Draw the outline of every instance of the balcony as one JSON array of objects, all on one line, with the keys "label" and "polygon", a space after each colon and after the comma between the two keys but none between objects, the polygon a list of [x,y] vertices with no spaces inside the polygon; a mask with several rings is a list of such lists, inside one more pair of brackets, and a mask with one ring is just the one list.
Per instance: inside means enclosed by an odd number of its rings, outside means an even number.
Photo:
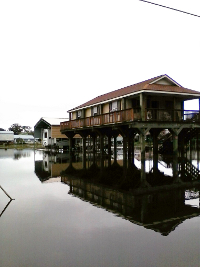
[{"label": "balcony", "polygon": [[136,109],[130,109],[117,111],[99,115],[68,121],[62,122],[60,126],[61,128],[61,132],[67,130],[78,129],[88,127],[99,126],[123,123],[127,123],[135,121],[156,122],[183,122],[181,123],[190,122],[200,122],[200,116],[199,111],[193,110],[183,110],[177,109],[173,110],[165,109],[146,109],[144,113],[144,119],[142,120],[141,108]]}]

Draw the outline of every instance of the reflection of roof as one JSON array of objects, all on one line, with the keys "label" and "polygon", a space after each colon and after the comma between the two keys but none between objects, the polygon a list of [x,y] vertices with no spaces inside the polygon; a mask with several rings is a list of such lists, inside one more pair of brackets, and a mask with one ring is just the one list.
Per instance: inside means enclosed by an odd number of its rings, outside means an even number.
[{"label": "reflection of roof", "polygon": [[59,126],[62,121],[69,120],[66,118],[56,118],[42,117],[36,124],[34,127],[34,128],[39,127],[44,127],[41,125],[46,124],[48,126],[53,126],[51,125],[58,126]]},{"label": "reflection of roof", "polygon": [[[197,91],[185,88],[181,86],[175,81],[167,75],[165,74],[147,80],[142,82],[125,87],[99,96],[83,104],[68,111],[69,112],[78,109],[94,105],[100,103],[109,101],[119,99],[126,96],[135,94],[141,92],[161,93],[162,92],[164,94],[168,93],[182,95],[187,99],[188,98],[189,100],[189,95],[191,95],[194,97],[199,97],[200,93]],[[165,81],[162,85],[161,80]]]}]

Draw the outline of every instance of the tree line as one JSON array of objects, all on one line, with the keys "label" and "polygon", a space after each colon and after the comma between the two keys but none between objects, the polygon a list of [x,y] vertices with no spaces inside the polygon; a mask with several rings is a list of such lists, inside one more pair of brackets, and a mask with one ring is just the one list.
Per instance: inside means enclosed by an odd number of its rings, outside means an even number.
[{"label": "tree line", "polygon": [[[13,131],[15,135],[23,134],[34,135],[34,132],[30,126],[22,126],[19,124],[17,123],[15,123],[11,125],[8,129],[9,131]],[[2,128],[0,128],[0,131],[6,131]]]}]

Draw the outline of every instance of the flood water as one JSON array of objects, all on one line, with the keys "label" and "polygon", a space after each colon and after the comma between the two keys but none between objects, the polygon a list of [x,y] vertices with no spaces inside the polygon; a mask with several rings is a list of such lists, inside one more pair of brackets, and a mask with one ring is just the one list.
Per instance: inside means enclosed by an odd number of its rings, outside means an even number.
[{"label": "flood water", "polygon": [[109,188],[98,185],[90,184],[77,178],[61,177],[60,172],[68,167],[68,158],[64,155],[47,161],[48,156],[41,151],[25,150],[20,151],[14,150],[0,150],[0,184],[14,200],[12,201],[0,190],[0,267],[31,266],[49,266],[72,266],[76,267],[83,266],[165,266],[199,266],[200,260],[200,215],[198,190],[189,190],[186,194],[184,189],[156,194],[141,195],[135,196],[118,192]]}]

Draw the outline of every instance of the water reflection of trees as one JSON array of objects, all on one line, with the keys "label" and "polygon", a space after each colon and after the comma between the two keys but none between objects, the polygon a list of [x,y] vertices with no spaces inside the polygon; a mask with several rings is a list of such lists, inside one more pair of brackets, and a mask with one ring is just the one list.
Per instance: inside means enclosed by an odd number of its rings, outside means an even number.
[{"label": "water reflection of trees", "polygon": [[14,158],[12,159],[17,160],[18,160],[22,158],[30,157],[31,155],[30,151],[26,151],[23,150],[19,151],[14,152]]}]

